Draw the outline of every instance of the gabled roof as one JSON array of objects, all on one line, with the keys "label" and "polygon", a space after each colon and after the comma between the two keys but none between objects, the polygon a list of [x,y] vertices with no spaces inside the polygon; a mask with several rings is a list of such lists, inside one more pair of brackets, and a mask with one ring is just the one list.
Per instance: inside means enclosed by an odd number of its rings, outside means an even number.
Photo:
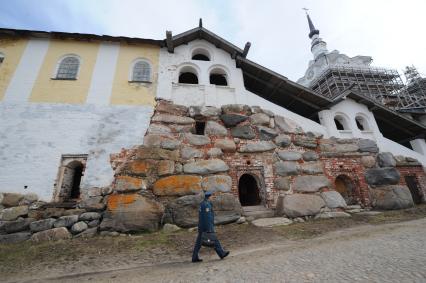
[{"label": "gabled roof", "polygon": [[334,99],[333,103],[328,106],[330,107],[340,102],[346,98],[352,99],[359,103],[367,106],[369,110],[373,113],[382,134],[387,138],[400,143],[404,143],[417,138],[425,138],[426,134],[426,126],[397,112],[370,98],[353,90],[349,89]]},{"label": "gabled roof", "polygon": [[174,48],[183,44],[186,44],[192,41],[199,39],[203,39],[209,42],[219,48],[229,53],[234,59],[238,54],[239,56],[243,55],[244,50],[241,49],[229,42],[217,35],[201,26],[195,28],[179,34],[171,37],[171,41],[166,38],[165,43],[168,48]]},{"label": "gabled roof", "polygon": [[201,20],[198,27],[172,37],[169,31],[165,42],[169,52],[173,52],[175,47],[198,39],[202,39],[207,41],[230,54],[232,58],[236,60],[237,66],[243,70],[244,82],[246,89],[262,97],[263,98],[305,117],[316,120],[317,112],[321,110],[333,101],[318,94],[307,88],[289,80],[289,79],[256,63],[245,58],[248,52],[250,45],[249,41],[245,46],[244,50],[239,48],[231,43],[210,31],[202,26]]}]

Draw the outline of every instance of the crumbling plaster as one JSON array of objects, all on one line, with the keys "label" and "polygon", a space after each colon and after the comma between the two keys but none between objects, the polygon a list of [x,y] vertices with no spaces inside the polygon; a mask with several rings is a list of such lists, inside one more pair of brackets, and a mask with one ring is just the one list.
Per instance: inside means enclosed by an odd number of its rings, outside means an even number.
[{"label": "crumbling plaster", "polygon": [[82,190],[91,187],[107,186],[113,181],[113,171],[110,164],[109,154],[120,151],[122,147],[128,148],[141,143],[149,123],[154,108],[147,106],[111,106],[89,105],[15,103],[0,103],[0,110],[0,165],[0,191],[23,193],[30,192],[38,194],[42,200],[50,201],[53,196],[54,184],[56,180],[62,154],[89,154],[86,171],[82,179]]}]

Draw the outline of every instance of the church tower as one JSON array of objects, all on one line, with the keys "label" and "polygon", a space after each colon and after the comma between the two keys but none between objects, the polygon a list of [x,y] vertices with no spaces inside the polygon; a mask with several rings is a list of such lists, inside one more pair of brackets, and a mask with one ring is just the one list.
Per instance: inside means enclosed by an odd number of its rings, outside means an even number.
[{"label": "church tower", "polygon": [[424,99],[414,96],[408,92],[397,70],[393,69],[378,68],[371,66],[372,60],[371,56],[359,56],[350,57],[336,50],[329,52],[327,48],[327,44],[323,39],[319,37],[320,31],[314,25],[310,15],[306,12],[309,29],[309,37],[311,41],[311,51],[314,59],[310,61],[304,76],[296,82],[326,97],[333,99],[349,89],[379,102],[390,108],[403,112],[414,107],[424,107]]},{"label": "church tower", "polygon": [[327,46],[326,42],[322,40],[323,39],[319,37],[320,31],[316,29],[308,13],[306,11],[306,14],[309,26],[310,31],[309,34],[309,38],[312,40],[311,45],[311,51],[314,55],[314,59],[317,59],[319,56],[324,55],[328,53]]}]

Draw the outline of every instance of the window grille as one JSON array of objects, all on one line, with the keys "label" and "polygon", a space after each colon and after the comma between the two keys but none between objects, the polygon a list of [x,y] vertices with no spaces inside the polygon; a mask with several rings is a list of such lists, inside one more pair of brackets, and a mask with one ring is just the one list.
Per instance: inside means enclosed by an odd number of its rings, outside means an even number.
[{"label": "window grille", "polygon": [[151,81],[151,68],[149,64],[149,63],[142,61],[138,61],[140,62],[136,62],[133,68],[132,79],[132,81],[139,82],[147,82]]},{"label": "window grille", "polygon": [[61,62],[58,69],[56,78],[59,79],[68,79],[72,80],[73,79],[77,79],[77,75],[79,67],[79,59],[75,57],[65,57]]}]

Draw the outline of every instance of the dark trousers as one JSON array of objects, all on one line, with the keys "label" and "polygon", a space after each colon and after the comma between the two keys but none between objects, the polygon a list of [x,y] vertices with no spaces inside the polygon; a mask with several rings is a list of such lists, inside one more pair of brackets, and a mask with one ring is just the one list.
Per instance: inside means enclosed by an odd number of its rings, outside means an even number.
[{"label": "dark trousers", "polygon": [[[201,232],[198,232],[198,235],[195,244],[192,257],[192,260],[194,260],[198,259],[198,254],[201,247]],[[218,239],[217,241],[216,239],[214,249],[219,257],[222,258],[225,253]]]}]

